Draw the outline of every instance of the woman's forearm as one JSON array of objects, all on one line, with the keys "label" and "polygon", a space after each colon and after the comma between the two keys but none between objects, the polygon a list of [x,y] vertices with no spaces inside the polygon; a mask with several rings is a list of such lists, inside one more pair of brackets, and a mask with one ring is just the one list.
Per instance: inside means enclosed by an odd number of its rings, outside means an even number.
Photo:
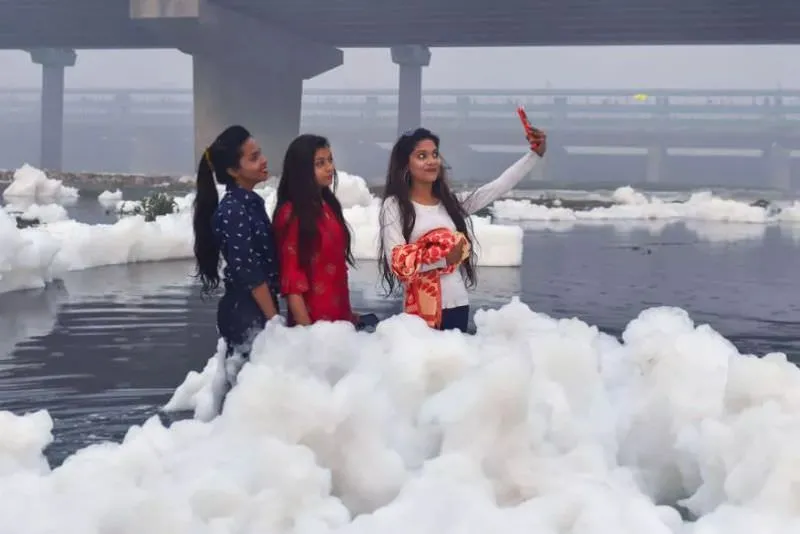
[{"label": "woman's forearm", "polygon": [[541,158],[538,154],[531,150],[527,152],[517,161],[507,169],[498,177],[490,182],[483,185],[463,198],[462,204],[465,209],[470,215],[488,206],[496,200],[510,191],[538,164]]},{"label": "woman's forearm", "polygon": [[311,324],[311,320],[303,296],[299,294],[291,294],[287,296],[288,306],[295,324],[306,326]]},{"label": "woman's forearm", "polygon": [[266,283],[262,283],[253,289],[251,293],[257,304],[268,320],[272,319],[278,313],[276,304],[270,291]]}]

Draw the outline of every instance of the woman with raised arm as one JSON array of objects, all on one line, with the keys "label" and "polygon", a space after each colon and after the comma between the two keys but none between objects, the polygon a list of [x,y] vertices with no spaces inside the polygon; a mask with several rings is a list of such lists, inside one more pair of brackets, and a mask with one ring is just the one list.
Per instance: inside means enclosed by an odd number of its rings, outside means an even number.
[{"label": "woman with raised arm", "polygon": [[288,325],[309,325],[319,321],[346,321],[358,324],[358,318],[351,308],[348,281],[348,264],[354,264],[351,248],[351,234],[344,218],[342,206],[331,188],[336,188],[337,176],[330,144],[326,138],[311,134],[305,134],[298,137],[290,144],[285,155],[283,169],[277,193],[277,202],[273,216],[279,249],[281,293],[286,297],[289,310]]},{"label": "woman with raised arm", "polygon": [[[278,315],[278,263],[271,222],[266,212],[263,198],[253,191],[254,187],[268,178],[267,161],[258,144],[248,131],[241,126],[231,126],[221,133],[207,149],[201,158],[198,167],[196,196],[194,202],[194,254],[203,294],[209,294],[220,285],[220,257],[224,258],[224,293],[218,305],[217,322],[219,333],[227,345],[227,356],[240,355],[236,360],[240,364],[249,357],[252,341],[270,319]],[[234,383],[239,368],[228,371],[228,388]],[[225,195],[219,200],[217,183],[226,187]]]},{"label": "woman with raised arm", "polygon": [[467,330],[470,310],[467,289],[476,283],[474,239],[469,217],[510,191],[534,168],[546,151],[546,135],[535,128],[528,129],[525,134],[531,149],[496,179],[467,194],[456,194],[450,189],[439,151],[440,138],[427,129],[419,128],[401,135],[391,152],[380,216],[381,223],[379,269],[390,294],[399,282],[404,286],[404,312],[422,316],[432,328]]}]

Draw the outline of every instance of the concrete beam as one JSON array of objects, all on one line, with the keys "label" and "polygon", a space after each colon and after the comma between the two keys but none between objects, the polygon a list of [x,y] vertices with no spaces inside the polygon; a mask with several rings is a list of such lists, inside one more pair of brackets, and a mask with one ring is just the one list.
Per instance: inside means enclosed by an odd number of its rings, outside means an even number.
[{"label": "concrete beam", "polygon": [[130,15],[131,19],[153,19],[176,18],[197,18],[200,14],[200,0],[130,0]]},{"label": "concrete beam", "polygon": [[[425,43],[430,46],[567,46],[687,44],[798,44],[800,39],[796,21],[800,18],[800,3],[795,0],[773,0],[762,10],[750,0],[720,0],[673,5],[663,0],[646,2],[615,2],[613,10],[592,2],[526,2],[519,0],[498,0],[490,3],[458,0],[429,1],[422,10],[420,2],[394,2],[390,17],[376,0],[344,0],[312,2],[305,0],[214,0],[234,10],[245,10],[264,21],[280,21],[280,25],[334,46],[347,47],[389,47],[401,43]],[[65,46],[77,48],[148,48],[165,46],[162,41],[155,41],[138,31],[131,16],[131,0],[0,0],[0,48],[18,49],[30,46]],[[171,16],[183,9],[178,0],[167,0],[165,14]],[[147,13],[150,5],[143,0],[135,8]]]},{"label": "concrete beam", "polygon": [[613,10],[601,2],[571,0],[564,2],[509,0],[480,1],[440,0],[433,2],[392,2],[389,17],[383,2],[368,0],[311,1],[307,0],[217,0],[229,6],[258,12],[323,41],[343,47],[388,47],[408,43],[424,43],[430,46],[524,46],[657,44],[744,44],[797,43],[800,39],[797,23],[800,18],[800,3],[795,0],[772,0],[762,9],[751,0],[714,0],[680,3],[658,0],[637,1],[625,0],[613,3]]},{"label": "concrete beam", "polygon": [[129,0],[131,16],[141,27],[150,30],[158,39],[178,41],[176,48],[188,54],[218,57],[220,61],[238,64],[243,69],[269,69],[278,73],[287,70],[301,74],[304,79],[308,79],[341,65],[343,61],[343,51],[330,45],[312,41],[264,20],[223,7],[209,0]]},{"label": "concrete beam", "polygon": [[411,66],[424,67],[429,66],[432,55],[428,47],[420,45],[404,45],[391,47],[391,55],[393,63],[403,66]]},{"label": "concrete beam", "polygon": [[254,18],[221,7],[207,0],[199,0],[201,4],[198,39],[194,43],[194,50],[201,53],[218,56],[222,61],[238,63],[242,68],[252,68],[257,65],[267,67],[278,75],[282,72],[287,71],[299,74],[304,79],[309,79],[341,65],[343,61],[343,52],[339,49],[309,40],[259,19]]},{"label": "concrete beam", "polygon": [[64,67],[70,67],[75,65],[77,60],[77,54],[74,49],[54,48],[33,48],[27,50],[31,56],[32,62],[43,66]]}]

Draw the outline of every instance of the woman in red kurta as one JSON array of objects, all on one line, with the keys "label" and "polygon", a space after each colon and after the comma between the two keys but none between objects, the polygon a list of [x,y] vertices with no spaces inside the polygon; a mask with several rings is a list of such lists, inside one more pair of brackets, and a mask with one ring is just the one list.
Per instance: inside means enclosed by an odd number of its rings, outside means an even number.
[{"label": "woman in red kurta", "polygon": [[287,297],[289,311],[289,324],[308,325],[318,321],[347,321],[356,323],[358,318],[351,310],[348,281],[348,264],[353,264],[350,231],[344,219],[341,205],[330,188],[335,179],[335,169],[329,144],[325,138],[313,135],[301,135],[290,144],[285,157],[273,222],[279,250],[281,293]]}]

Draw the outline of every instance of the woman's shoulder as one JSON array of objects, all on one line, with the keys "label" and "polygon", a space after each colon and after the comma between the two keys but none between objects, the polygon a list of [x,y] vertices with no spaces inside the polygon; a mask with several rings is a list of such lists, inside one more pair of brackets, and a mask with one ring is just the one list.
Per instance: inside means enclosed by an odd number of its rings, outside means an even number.
[{"label": "woman's shoulder", "polygon": [[385,198],[381,202],[381,207],[383,211],[391,213],[398,212],[399,210],[399,202],[396,196],[391,195]]},{"label": "woman's shoulder", "polygon": [[280,226],[284,226],[289,220],[293,212],[293,207],[292,202],[288,201],[277,207],[275,212],[273,224]]},{"label": "woman's shoulder", "polygon": [[213,214],[213,219],[225,224],[227,224],[229,220],[246,216],[246,210],[244,204],[237,199],[231,196],[226,194],[220,200],[218,205]]},{"label": "woman's shoulder", "polygon": [[399,202],[396,196],[389,196],[382,200],[380,212],[380,222],[383,227],[402,224],[402,215]]},{"label": "woman's shoulder", "polygon": [[293,208],[293,203],[290,201],[286,201],[278,206],[276,211],[276,215],[281,214],[289,214],[292,212]]}]

